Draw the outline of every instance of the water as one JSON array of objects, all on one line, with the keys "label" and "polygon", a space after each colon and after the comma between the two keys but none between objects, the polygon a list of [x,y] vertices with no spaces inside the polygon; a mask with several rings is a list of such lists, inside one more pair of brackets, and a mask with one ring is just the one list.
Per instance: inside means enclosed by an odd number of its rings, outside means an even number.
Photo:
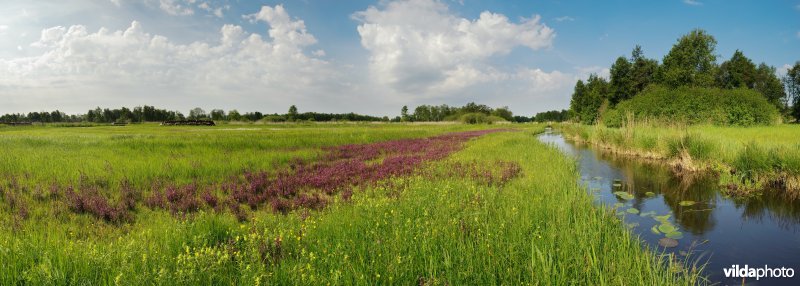
[{"label": "water", "polygon": [[[539,140],[555,146],[578,161],[581,176],[580,180],[595,197],[597,202],[609,208],[617,208],[620,216],[636,235],[653,248],[676,254],[679,258],[688,255],[690,260],[699,258],[701,262],[707,262],[704,274],[712,281],[724,285],[742,285],[742,278],[726,278],[722,269],[737,264],[742,268],[746,264],[750,267],[793,268],[796,272],[794,278],[761,278],[758,282],[753,278],[747,278],[746,285],[800,285],[800,202],[791,202],[781,198],[765,196],[746,200],[735,200],[720,193],[716,178],[711,175],[698,175],[680,178],[673,175],[669,167],[661,164],[628,157],[617,156],[576,143],[566,141],[560,134],[549,131],[539,136]],[[653,217],[668,214],[669,218],[665,222],[676,227],[683,237],[677,240],[678,246],[670,248],[660,247],[658,241],[666,236],[662,233],[656,234],[651,230],[663,224]],[[633,194],[633,199],[626,200],[613,193],[621,191]],[[682,200],[697,202],[690,206],[681,205]],[[636,208],[640,214],[627,213],[628,208]]]}]

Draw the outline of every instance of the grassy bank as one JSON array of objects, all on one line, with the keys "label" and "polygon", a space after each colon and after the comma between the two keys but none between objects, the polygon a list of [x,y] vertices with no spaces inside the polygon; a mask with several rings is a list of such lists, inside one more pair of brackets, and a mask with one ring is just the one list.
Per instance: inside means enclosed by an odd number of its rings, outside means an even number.
[{"label": "grassy bank", "polygon": [[800,140],[800,125],[785,125],[750,127],[725,127],[705,125],[699,125],[672,127],[662,127],[645,124],[629,124],[620,128],[613,128],[572,124],[564,124],[559,127],[567,134],[577,139],[594,144],[618,153],[663,160],[673,165],[679,171],[711,170],[720,174],[720,184],[731,194],[744,196],[757,195],[764,192],[771,192],[794,199],[800,198]]},{"label": "grassy bank", "polygon": [[[61,201],[36,195],[36,190],[53,182],[69,183],[80,169],[92,184],[124,178],[136,186],[153,186],[149,180],[193,181],[205,186],[244,169],[282,169],[297,155],[310,161],[324,157],[324,146],[382,141],[404,137],[422,137],[488,126],[397,126],[371,127],[291,127],[287,130],[232,130],[187,128],[107,130],[110,134],[94,130],[16,129],[1,137],[13,152],[1,153],[14,167],[3,170],[21,178],[23,187],[4,186],[4,194],[14,193],[16,208],[3,196],[0,238],[0,284],[328,284],[394,284],[453,285],[472,284],[695,285],[698,278],[643,247],[610,212],[594,207],[590,196],[578,184],[574,162],[557,151],[540,143],[533,135],[544,127],[536,125],[520,132],[495,132],[468,140],[460,151],[420,166],[412,173],[354,187],[351,196],[331,196],[327,206],[319,209],[298,208],[284,214],[265,208],[240,205],[250,215],[243,221],[227,210],[219,211],[204,203],[195,213],[173,213],[145,205],[140,198],[133,197],[132,220],[114,224],[92,216],[70,212]],[[87,156],[83,164],[70,162],[74,152]],[[19,201],[28,205],[27,215],[20,214]],[[41,167],[48,175],[36,174]]]}]

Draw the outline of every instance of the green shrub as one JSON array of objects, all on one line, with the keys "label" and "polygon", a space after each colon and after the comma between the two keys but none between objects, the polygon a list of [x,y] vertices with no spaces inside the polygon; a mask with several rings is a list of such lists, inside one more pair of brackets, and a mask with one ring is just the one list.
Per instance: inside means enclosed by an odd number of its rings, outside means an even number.
[{"label": "green shrub", "polygon": [[685,87],[670,89],[655,85],[649,87],[631,99],[621,102],[614,108],[606,113],[603,118],[606,125],[613,127],[621,127],[626,120],[626,114],[633,114],[635,120],[651,120],[664,123],[703,124],[747,126],[760,125],[772,125],[780,120],[780,114],[776,108],[765,99],[763,95],[754,90],[742,89],[696,88]]},{"label": "green shrub", "polygon": [[469,124],[491,124],[495,122],[504,121],[504,119],[496,116],[492,116],[481,113],[468,113],[462,115],[459,119],[461,122]]}]

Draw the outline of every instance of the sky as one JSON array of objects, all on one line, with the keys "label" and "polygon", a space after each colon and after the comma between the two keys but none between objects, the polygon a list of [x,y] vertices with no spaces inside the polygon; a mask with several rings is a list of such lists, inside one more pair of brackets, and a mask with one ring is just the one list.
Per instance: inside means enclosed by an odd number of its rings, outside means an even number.
[{"label": "sky", "polygon": [[444,104],[459,106],[472,101],[496,107],[508,106],[515,114],[529,116],[546,110],[567,109],[575,81],[594,73],[607,77],[611,63],[619,56],[628,56],[635,45],[641,45],[646,56],[661,60],[680,36],[696,28],[704,29],[717,38],[718,63],[727,59],[738,49],[755,62],[775,66],[779,74],[800,59],[800,1],[742,1],[732,0],[614,1],[366,0],[335,1],[331,0],[262,1],[228,0],[83,0],[61,1],[0,0],[0,113],[60,110],[69,114],[86,112],[89,108],[150,105],[185,112],[194,108],[285,113],[290,105],[296,105],[300,112],[352,112],[382,116],[396,116],[403,105]]}]

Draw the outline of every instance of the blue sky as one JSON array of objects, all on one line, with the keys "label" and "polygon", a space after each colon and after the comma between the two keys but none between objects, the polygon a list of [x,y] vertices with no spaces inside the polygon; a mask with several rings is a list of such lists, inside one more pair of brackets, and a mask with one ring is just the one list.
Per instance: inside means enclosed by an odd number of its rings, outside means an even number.
[{"label": "blue sky", "polygon": [[593,72],[604,75],[617,56],[628,55],[635,44],[643,46],[646,56],[660,60],[680,36],[695,28],[704,29],[716,37],[719,63],[739,49],[756,62],[764,62],[777,68],[779,73],[800,58],[800,1],[488,1],[482,0],[322,1],[90,0],[68,1],[4,1],[0,14],[0,99],[0,113],[58,109],[80,113],[93,106],[114,107],[148,104],[185,111],[193,107],[235,109],[242,111],[284,112],[293,103],[302,111],[353,112],[395,116],[402,105],[439,104],[461,105],[471,100],[495,106],[508,106],[517,114],[527,115],[546,110],[567,108],[574,81]]}]

